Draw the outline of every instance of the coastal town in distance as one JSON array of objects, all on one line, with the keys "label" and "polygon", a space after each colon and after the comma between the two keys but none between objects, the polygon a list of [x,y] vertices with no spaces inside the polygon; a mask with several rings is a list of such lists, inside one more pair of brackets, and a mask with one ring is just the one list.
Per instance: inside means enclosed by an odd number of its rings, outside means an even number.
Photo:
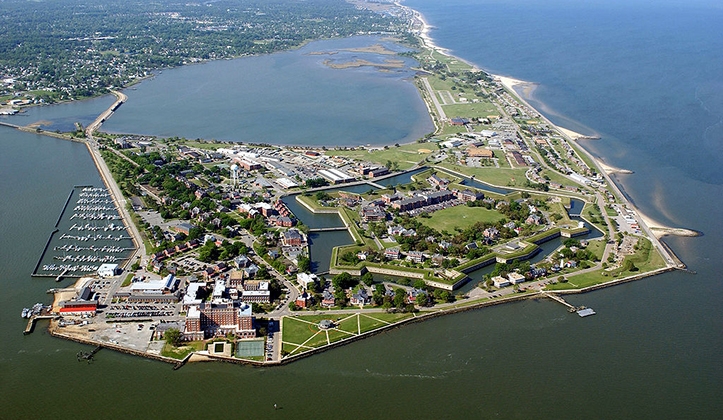
[{"label": "coastal town in distance", "polygon": [[[50,319],[49,331],[55,336],[181,365],[185,362],[215,360],[264,365],[282,364],[407,323],[455,312],[522,299],[552,298],[582,317],[594,314],[593,309],[570,306],[563,297],[686,267],[658,238],[666,234],[692,235],[696,232],[663,227],[640,214],[608,176],[618,170],[601,164],[576,143],[585,136],[557,127],[518,96],[513,87],[525,83],[488,74],[435,47],[426,35],[426,24],[416,12],[389,2],[359,3],[375,10],[391,10],[405,18],[416,43],[412,54],[420,66],[414,81],[437,129],[415,143],[380,147],[295,147],[102,133],[102,125],[129,100],[121,91],[113,91],[118,100],[92,124],[70,133],[46,133],[40,127],[24,126],[17,128],[86,143],[105,185],[74,187],[33,274],[59,281],[78,278],[73,285],[53,288],[54,301],[51,306],[37,305],[21,312],[29,318],[28,334],[37,320]],[[348,232],[351,244],[313,251],[330,255],[328,267],[313,267],[310,251],[314,235],[335,231]],[[372,44],[355,52],[389,56],[383,65],[362,59],[335,66],[339,69],[368,65],[384,72],[395,67],[394,52]],[[493,266],[481,280],[472,280],[468,274]],[[556,239],[560,245],[544,252],[542,246]]]}]

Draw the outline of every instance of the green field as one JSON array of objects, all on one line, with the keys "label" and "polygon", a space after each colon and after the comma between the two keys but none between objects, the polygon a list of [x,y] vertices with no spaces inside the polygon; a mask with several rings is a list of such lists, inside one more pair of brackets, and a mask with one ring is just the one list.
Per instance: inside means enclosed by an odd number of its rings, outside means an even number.
[{"label": "green field", "polygon": [[[281,334],[283,344],[282,349],[291,355],[300,353],[311,349],[325,346],[331,343],[351,337],[383,327],[405,319],[411,318],[413,314],[367,313],[352,313],[320,315],[305,315],[283,318]],[[338,324],[329,330],[323,330],[318,327],[318,322],[327,318]]]},{"label": "green field", "polygon": [[625,260],[631,260],[634,264],[637,270],[633,271],[624,271],[621,269],[606,271],[601,269],[596,271],[578,275],[570,274],[567,283],[560,283],[547,286],[551,290],[557,290],[583,288],[613,280],[617,278],[622,278],[651,271],[665,267],[665,263],[659,253],[652,249],[652,245],[647,239],[641,238],[641,243],[635,254],[625,257]]},{"label": "green field", "polygon": [[175,347],[169,344],[165,344],[161,352],[162,356],[178,359],[180,360],[184,358],[190,353],[203,350],[206,348],[206,341],[193,341],[191,342],[186,342],[183,346]]},{"label": "green field", "polygon": [[443,105],[443,110],[448,118],[453,118],[457,117],[466,118],[484,118],[490,115],[497,115],[500,113],[496,110],[495,106],[488,102],[484,102],[472,103],[471,101],[468,103],[459,103],[447,105]]},{"label": "green field", "polygon": [[439,165],[468,175],[475,175],[475,179],[494,185],[501,187],[523,187],[526,180],[525,175],[526,169],[522,168],[517,169],[488,167],[484,168],[473,168],[464,166],[450,164],[445,162]]},{"label": "green field", "polygon": [[389,161],[394,162],[398,162],[398,169],[403,170],[409,169],[433,153],[437,151],[437,146],[433,143],[410,143],[397,147],[391,146],[387,149],[375,150],[371,152],[364,149],[348,150],[334,150],[326,152],[330,156],[342,156],[376,163],[380,165],[384,165]]},{"label": "green field", "polygon": [[457,206],[437,211],[431,214],[431,218],[419,218],[418,220],[423,224],[440,232],[445,230],[453,233],[456,226],[464,230],[478,222],[484,222],[495,223],[505,216],[494,210],[489,210],[483,207],[468,207],[464,205]]}]

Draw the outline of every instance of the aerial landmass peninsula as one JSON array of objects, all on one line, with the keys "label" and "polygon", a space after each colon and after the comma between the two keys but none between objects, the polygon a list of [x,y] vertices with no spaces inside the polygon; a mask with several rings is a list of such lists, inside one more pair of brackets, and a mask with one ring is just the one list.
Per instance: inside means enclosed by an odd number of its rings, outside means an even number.
[{"label": "aerial landmass peninsula", "polygon": [[[684,267],[610,179],[599,163],[571,138],[584,137],[556,127],[516,95],[509,81],[480,70],[430,44],[421,15],[402,7],[409,24],[399,40],[416,37],[414,56],[421,65],[415,81],[437,129],[413,144],[346,148],[282,147],[103,133],[97,129],[126,98],[117,91],[118,101],[85,130],[62,134],[65,138],[83,137],[106,185],[102,188],[83,187],[78,195],[84,200],[113,200],[136,249],[122,264],[102,264],[95,275],[83,276],[72,286],[55,290],[52,308],[28,310],[29,328],[38,317],[51,317],[50,332],[56,336],[181,365],[187,361],[218,360],[265,365],[284,363],[400,325],[458,311],[522,299],[550,297],[583,316],[595,312],[567,304],[559,295],[588,291]],[[331,255],[328,273],[323,266],[312,274],[308,236],[327,230],[347,230],[354,243],[327,250]],[[302,223],[322,213],[338,213],[341,223],[334,228],[313,228]],[[71,266],[42,265],[40,274],[62,279]],[[74,224],[74,229],[115,230],[120,226],[94,223]],[[467,274],[486,266],[491,267],[481,281],[471,282]],[[541,244],[558,239],[557,248],[540,258]],[[384,5],[398,12],[399,4],[369,3],[378,13]],[[367,53],[379,53],[378,46],[370,46]],[[82,249],[72,244],[62,251]]]}]

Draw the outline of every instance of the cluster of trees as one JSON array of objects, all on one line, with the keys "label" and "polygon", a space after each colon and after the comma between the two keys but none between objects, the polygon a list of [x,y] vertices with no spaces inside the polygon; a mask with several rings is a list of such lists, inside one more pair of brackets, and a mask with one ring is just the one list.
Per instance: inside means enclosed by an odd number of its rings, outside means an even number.
[{"label": "cluster of trees", "polygon": [[[564,248],[561,249],[559,253],[562,258],[575,261],[581,264],[582,269],[589,267],[588,261],[593,261],[597,259],[593,252],[587,249],[581,248],[578,240],[570,238],[563,242]],[[572,248],[576,248],[573,252]]]},{"label": "cluster of trees", "polygon": [[224,240],[219,247],[214,242],[210,241],[207,242],[199,249],[198,256],[199,261],[206,263],[229,260],[239,255],[244,255],[248,253],[248,249],[246,245],[239,241],[235,242]]},{"label": "cluster of trees", "polygon": [[306,180],[305,183],[306,187],[311,188],[316,188],[325,186],[329,185],[329,183],[326,179],[319,177],[317,178],[311,178]]}]

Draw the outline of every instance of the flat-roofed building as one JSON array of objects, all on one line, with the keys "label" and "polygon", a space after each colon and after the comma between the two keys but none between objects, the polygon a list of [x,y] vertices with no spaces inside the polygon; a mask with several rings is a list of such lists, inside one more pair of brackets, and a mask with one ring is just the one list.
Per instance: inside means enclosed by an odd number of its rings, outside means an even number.
[{"label": "flat-roofed building", "polygon": [[231,303],[218,304],[208,303],[201,303],[200,305],[189,308],[186,321],[185,334],[192,337],[199,337],[202,333],[203,338],[229,334],[233,334],[238,338],[255,338],[256,334],[253,324],[253,319],[251,306],[247,304],[236,305]]}]

